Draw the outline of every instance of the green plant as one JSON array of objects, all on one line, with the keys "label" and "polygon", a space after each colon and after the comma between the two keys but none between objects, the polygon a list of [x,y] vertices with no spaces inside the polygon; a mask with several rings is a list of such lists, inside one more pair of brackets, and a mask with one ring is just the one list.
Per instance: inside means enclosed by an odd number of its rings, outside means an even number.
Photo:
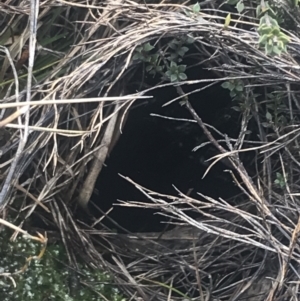
[{"label": "green plant", "polygon": [[142,45],[143,46],[138,46],[135,51],[135,53],[133,57],[133,60],[140,60],[144,62],[150,62],[151,58],[150,59],[151,55],[149,53],[153,48],[154,50],[154,46],[153,46],[148,42]]},{"label": "green plant", "polygon": [[167,58],[169,61],[180,62],[182,61],[182,59],[184,56],[189,50],[190,49],[186,46],[183,45],[185,44],[192,43],[192,41],[188,38],[183,38],[185,39],[177,40],[179,39],[174,39],[170,42],[168,43],[168,47],[173,50]]},{"label": "green plant", "polygon": [[276,173],[276,177],[275,182],[274,180],[275,185],[279,186],[282,189],[286,187],[287,176],[288,176],[286,173],[285,178],[281,173],[277,172]]},{"label": "green plant", "polygon": [[198,2],[194,4],[192,8],[193,12],[193,13],[198,14],[200,11],[200,5]]},{"label": "green plant", "polygon": [[[66,263],[68,262],[66,253],[62,245],[58,244],[49,246],[41,259],[32,259],[27,267],[28,258],[40,253],[41,244],[20,236],[13,242],[9,242],[9,234],[7,230],[2,230],[0,234],[0,254],[1,258],[0,275],[0,293],[2,301],[20,300],[24,301],[35,300],[46,300],[77,301],[86,300],[103,301],[109,299],[111,301],[124,301],[123,297],[119,294],[118,290],[112,286],[110,276],[106,273],[100,270],[90,268],[84,263],[78,262],[79,270],[75,271],[68,267]],[[105,299],[101,296],[105,296]]]},{"label": "green plant", "polygon": [[229,90],[230,91],[230,95],[233,99],[234,100],[238,98],[243,94],[244,88],[244,82],[241,80],[228,80],[230,81],[225,81],[221,86],[224,88]]},{"label": "green plant", "polygon": [[164,68],[165,67],[159,64],[159,60],[160,58],[158,54],[153,54],[149,56],[148,65],[146,67],[146,71],[150,74],[154,76],[157,74],[155,73],[161,73],[163,70]]},{"label": "green plant", "polygon": [[197,1],[195,4],[188,9],[185,9],[184,11],[187,16],[192,17],[196,15],[196,17],[199,13],[201,8],[199,3]]},{"label": "green plant", "polygon": [[145,63],[146,63],[146,72],[154,76],[158,73],[162,73],[164,68],[164,66],[160,65],[160,57],[157,53],[151,54],[151,50],[153,50],[155,46],[153,46],[148,42],[143,45],[136,48],[136,51],[133,57],[133,60],[139,60]]},{"label": "green plant", "polygon": [[188,79],[187,78],[187,75],[184,73],[186,69],[186,65],[177,65],[177,63],[173,61],[171,61],[170,65],[165,73],[168,79],[169,78],[171,82],[175,82]]},{"label": "green plant", "polygon": [[267,55],[279,55],[283,52],[287,52],[287,45],[290,41],[289,37],[282,32],[279,25],[277,21],[266,13],[260,20],[260,24],[258,30],[260,37],[258,42],[260,47],[264,47]]},{"label": "green plant", "polygon": [[266,111],[265,117],[267,122],[263,122],[262,125],[266,128],[272,128],[275,130],[284,127],[288,125],[288,121],[286,117],[287,108],[284,102],[284,93],[282,92],[272,92],[266,94],[267,98]]},{"label": "green plant", "polygon": [[[267,55],[281,55],[282,53],[287,51],[287,45],[290,41],[289,37],[282,31],[280,24],[284,25],[287,21],[283,12],[278,3],[274,2],[269,3],[269,1],[259,0],[256,9],[256,15],[260,20],[258,30],[259,35],[259,39],[258,43],[260,47],[264,48]],[[238,13],[242,13],[245,9],[244,0],[227,0],[225,4],[234,5],[238,12]],[[291,6],[295,6],[298,5],[298,0],[292,0]]]},{"label": "green plant", "polygon": [[227,0],[226,3],[227,4],[231,5],[235,5],[235,7],[240,14],[244,9],[245,8],[243,0]]},{"label": "green plant", "polygon": [[179,81],[188,79],[185,73],[186,67],[185,65],[178,65],[177,63],[181,62],[183,58],[190,49],[186,45],[192,44],[194,41],[193,37],[185,36],[178,39],[173,39],[167,44],[167,48],[165,53],[161,51],[156,53],[150,53],[155,48],[149,42],[143,45],[136,48],[136,52],[133,57],[134,60],[140,60],[146,64],[145,68],[146,72],[154,76],[158,73],[159,74],[173,82]]},{"label": "green plant", "polygon": [[256,7],[256,13],[257,17],[261,17],[262,16],[266,13],[267,13],[273,16],[274,17],[276,17],[277,13],[276,11],[275,13],[275,7],[270,6],[269,2],[267,1],[257,1],[261,3]]}]

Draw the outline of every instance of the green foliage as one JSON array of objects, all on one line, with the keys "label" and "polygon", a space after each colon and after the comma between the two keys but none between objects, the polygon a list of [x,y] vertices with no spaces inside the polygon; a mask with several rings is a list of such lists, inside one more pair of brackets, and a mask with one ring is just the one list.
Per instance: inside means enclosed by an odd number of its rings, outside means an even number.
[{"label": "green foliage", "polygon": [[229,90],[230,92],[230,96],[234,99],[239,97],[243,93],[244,89],[244,84],[242,80],[230,80],[225,82],[221,85],[222,87]]},{"label": "green foliage", "polygon": [[[257,1],[258,4],[256,8],[256,16],[260,19],[259,28],[258,26],[259,39],[258,43],[260,47],[264,48],[266,55],[274,56],[275,55],[281,55],[282,53],[287,51],[287,45],[290,41],[289,37],[283,33],[279,24],[281,24],[286,21],[282,12],[282,9],[279,9],[276,3],[272,2],[270,5],[268,1]],[[238,12],[238,13],[242,13],[245,9],[244,0],[228,0],[225,4],[234,5]],[[298,0],[297,3],[293,3],[293,5],[298,5]]]},{"label": "green foliage", "polygon": [[192,6],[188,8],[190,9],[185,9],[184,11],[187,16],[189,17],[193,17],[198,16],[201,8],[199,3],[198,2],[196,3]]},{"label": "green foliage", "polygon": [[267,55],[279,55],[283,52],[287,51],[286,47],[289,42],[290,41],[288,36],[283,33],[280,28],[277,21],[266,13],[260,20],[260,24],[258,30],[259,36],[260,34],[259,42],[258,42],[260,46],[265,48],[265,51]]},{"label": "green foliage", "polygon": [[243,0],[241,0],[235,5],[237,6],[235,6],[238,12],[241,13],[243,12],[245,8]]},{"label": "green foliage", "polygon": [[136,48],[136,52],[133,57],[134,60],[140,60],[144,62],[150,62],[151,60],[151,55],[149,53],[153,48],[154,50],[154,46],[153,46],[148,42],[143,45]]},{"label": "green foliage", "polygon": [[270,6],[268,1],[261,1],[259,5],[258,5],[256,9],[256,13],[257,17],[261,17],[262,16],[266,13],[275,17],[276,15],[276,14],[273,8]]},{"label": "green foliage", "polygon": [[[272,56],[277,55],[281,55],[285,52],[287,52],[287,48],[290,38],[283,32],[283,28],[289,29],[291,25],[292,19],[281,7],[280,3],[276,1],[266,1],[256,0],[256,15],[259,20],[258,32],[259,36],[258,45],[265,50],[266,55]],[[281,93],[279,91],[266,94],[266,103],[264,116],[262,116],[263,120],[262,125],[266,128],[272,129],[276,132],[286,126],[290,124],[287,114],[287,108],[284,103],[285,96]],[[252,98],[246,97],[246,91],[243,86],[247,83],[241,80],[239,81],[227,81],[222,84],[223,88],[228,89],[233,100],[238,102],[238,106],[232,107],[237,111],[243,111],[251,106],[251,99],[255,100],[256,96],[251,92]],[[240,14],[245,8],[244,4],[246,0],[228,0],[226,3],[235,7]],[[298,5],[298,1],[291,0],[290,3],[291,8]]]},{"label": "green foliage", "polygon": [[227,29],[230,24],[231,20],[231,14],[230,13],[226,16],[224,24],[224,29]]},{"label": "green foliage", "polygon": [[[48,246],[45,255],[39,260],[32,260],[26,270],[22,273],[18,273],[24,266],[27,258],[38,254],[41,248],[40,244],[26,238],[19,236],[15,242],[9,242],[9,237],[7,231],[2,230],[0,238],[0,254],[1,258],[0,275],[0,293],[2,301],[20,300],[24,301],[35,300],[43,300],[80,301],[84,300],[105,301],[97,292],[101,294],[111,301],[119,301],[123,300],[117,289],[112,287],[110,277],[104,272],[97,270],[93,270],[84,264],[80,264],[79,274],[66,267],[67,257],[63,247],[59,245],[52,246]],[[85,282],[87,286],[81,283]],[[14,288],[14,281],[16,285]]]},{"label": "green foliage", "polygon": [[276,173],[276,178],[274,182],[275,184],[276,185],[282,189],[286,187],[287,179],[286,180],[287,175],[287,173],[285,178],[281,173],[277,172]]},{"label": "green foliage", "polygon": [[227,4],[231,5],[235,5],[236,10],[237,8],[238,13],[242,13],[243,12],[245,8],[244,1],[242,0],[227,0],[226,3]]},{"label": "green foliage", "polygon": [[[134,60],[139,60],[147,64],[145,68],[146,72],[154,76],[158,73],[159,74],[173,82],[185,80],[188,79],[185,73],[186,65],[176,65],[181,62],[186,54],[189,50],[188,46],[194,42],[193,38],[188,36],[184,36],[184,37],[173,39],[167,44],[167,49],[164,53],[162,52],[150,53],[155,48],[149,43],[145,44],[136,48],[136,52],[133,57]],[[197,11],[198,7],[196,4],[194,10]]]},{"label": "green foliage", "polygon": [[171,82],[175,82],[183,80],[186,80],[187,78],[186,74],[184,73],[186,69],[186,65],[178,65],[173,61],[171,61],[170,65],[168,68],[168,69],[165,74],[169,78]]},{"label": "green foliage", "polygon": [[168,47],[173,50],[167,58],[169,61],[180,62],[182,61],[182,59],[189,49],[187,46],[183,46],[186,44],[189,44],[191,40],[188,38],[183,38],[182,40],[174,39],[168,44]]},{"label": "green foliage", "polygon": [[266,114],[265,115],[266,121],[261,124],[266,128],[272,128],[277,131],[279,129],[284,127],[288,125],[288,121],[286,118],[286,113],[288,110],[283,100],[284,100],[284,94],[279,92],[273,92],[267,94]]},{"label": "green foliage", "polygon": [[200,12],[200,5],[197,1],[197,3],[193,5],[193,13],[197,14],[198,13]]}]

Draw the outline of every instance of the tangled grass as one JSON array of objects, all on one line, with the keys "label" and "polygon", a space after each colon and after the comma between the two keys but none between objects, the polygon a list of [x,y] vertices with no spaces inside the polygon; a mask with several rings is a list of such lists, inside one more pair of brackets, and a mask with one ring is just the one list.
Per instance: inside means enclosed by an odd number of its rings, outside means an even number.
[{"label": "tangled grass", "polygon": [[[135,300],[177,300],[198,298],[207,300],[299,300],[299,255],[298,234],[300,229],[298,192],[299,182],[299,113],[298,88],[300,72],[299,65],[299,6],[292,7],[288,1],[276,1],[274,10],[281,22],[280,27],[289,40],[286,52],[271,56],[260,45],[259,20],[254,13],[260,2],[242,1],[245,8],[240,14],[230,5],[222,5],[224,1],[204,1],[199,13],[186,3],[178,4],[167,3],[149,4],[131,1],[71,2],[59,0],[42,2],[14,1],[1,2],[1,88],[1,185],[0,204],[4,225],[19,229],[36,213],[50,227],[57,229],[66,248],[70,264],[76,266],[76,254],[80,253],[92,267],[109,270],[119,287]],[[214,72],[216,79],[185,80],[173,83],[164,79],[160,86],[175,86],[179,99],[206,135],[207,141],[215,146],[220,153],[215,159],[229,158],[232,168],[232,177],[243,194],[232,200],[213,199],[200,194],[198,201],[178,191],[177,196],[163,195],[140,186],[137,179],[127,179],[149,199],[149,203],[124,202],[125,206],[157,208],[177,224],[176,228],[157,237],[152,234],[117,235],[108,230],[99,229],[100,220],[88,225],[75,219],[73,213],[76,206],[86,210],[97,178],[109,153],[113,150],[133,104],[157,87],[143,88],[131,95],[126,88],[144,63],[138,60],[133,60],[137,47],[150,43],[155,46],[164,63],[164,54],[168,52],[168,41],[187,36],[193,38],[193,51],[188,55],[198,62],[196,68],[208,68]],[[206,125],[191,105],[184,90],[185,85],[195,85],[201,83],[209,86],[222,84],[230,90],[240,113],[240,134],[236,137],[228,137],[224,132],[221,140],[215,138],[215,131]],[[256,152],[256,177],[250,177],[240,158],[240,154],[249,151]],[[12,224],[4,223],[5,217],[12,214],[15,218]],[[196,220],[191,218],[187,211],[197,212],[201,218]],[[111,255],[109,261],[102,253],[104,249]]]}]

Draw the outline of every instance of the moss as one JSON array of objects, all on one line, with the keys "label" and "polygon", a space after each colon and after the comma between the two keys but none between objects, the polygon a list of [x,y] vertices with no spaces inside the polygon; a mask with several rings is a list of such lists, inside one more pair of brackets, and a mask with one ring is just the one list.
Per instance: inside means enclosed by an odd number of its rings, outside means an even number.
[{"label": "moss", "polygon": [[[44,256],[39,260],[31,260],[29,266],[23,273],[15,274],[26,265],[26,259],[32,256],[37,256],[40,252],[41,248],[41,244],[20,236],[13,242],[9,242],[9,234],[7,230],[2,230],[0,237],[0,256],[1,260],[0,267],[0,293],[2,301],[20,300],[24,301],[31,300],[51,300],[74,301],[80,300],[97,301],[105,300],[102,295],[110,301],[119,301],[124,300],[117,289],[113,287],[110,277],[106,272],[92,269],[83,263],[79,263],[79,269],[78,273],[68,267],[66,253],[62,245],[56,245],[48,246]],[[11,277],[5,276],[11,273]]]}]

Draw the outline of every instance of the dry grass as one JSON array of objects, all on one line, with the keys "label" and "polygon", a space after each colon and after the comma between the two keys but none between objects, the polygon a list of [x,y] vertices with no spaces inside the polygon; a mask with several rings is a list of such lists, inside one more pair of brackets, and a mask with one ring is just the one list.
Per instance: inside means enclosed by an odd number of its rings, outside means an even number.
[{"label": "dry grass", "polygon": [[[0,105],[1,180],[0,204],[3,216],[16,207],[23,217],[19,227],[36,211],[49,223],[56,226],[68,251],[70,262],[76,264],[75,250],[82,250],[81,255],[94,266],[109,269],[120,287],[135,300],[181,300],[190,296],[198,296],[199,300],[240,300],[245,292],[250,287],[244,300],[252,300],[249,294],[257,294],[257,282],[262,285],[258,290],[262,295],[254,300],[298,300],[299,272],[298,266],[299,254],[298,236],[300,228],[298,190],[299,186],[299,163],[298,85],[300,76],[299,61],[299,34],[293,31],[287,32],[291,40],[287,54],[270,58],[258,46],[257,19],[250,14],[243,16],[232,13],[230,26],[224,30],[224,19],[227,14],[213,0],[201,9],[201,18],[184,14],[187,7],[183,4],[145,4],[132,1],[121,1],[98,3],[58,1],[33,2],[8,0],[0,4],[2,21],[0,33],[2,67],[0,71],[2,101]],[[127,95],[126,87],[138,69],[138,63],[132,59],[136,47],[146,42],[160,43],[165,38],[192,35],[196,51],[193,55],[201,67],[211,68],[216,75],[215,83],[241,78],[245,84],[245,94],[252,101],[242,114],[240,136],[236,139],[224,137],[226,149],[214,137],[187,100],[186,105],[192,116],[206,134],[209,142],[215,145],[220,152],[218,159],[228,157],[234,167],[233,177],[243,194],[239,200],[215,200],[203,195],[200,201],[178,192],[177,196],[167,196],[150,191],[129,179],[149,200],[149,204],[132,202],[123,204],[129,206],[158,208],[175,222],[189,227],[189,239],[181,236],[185,228],[168,233],[159,240],[148,237],[117,236],[109,231],[104,232],[75,220],[71,209],[74,203],[86,208],[105,159],[114,146],[131,106],[153,88],[142,90],[133,95]],[[265,92],[281,91],[288,121],[283,127],[264,128]],[[239,158],[239,154],[251,150],[257,153],[257,176],[251,179]],[[253,120],[260,139],[259,147],[246,139],[250,116]],[[178,98],[186,100],[183,86],[211,81],[200,79],[177,84]],[[299,26],[300,15],[297,9],[290,11],[285,1],[281,9]],[[283,175],[286,185],[281,191],[273,184],[276,171]],[[106,241],[104,248],[112,255],[113,263],[104,259],[99,249],[99,241]],[[201,220],[191,219],[182,206],[203,216]],[[256,88],[262,93],[261,102],[254,97]],[[253,2],[247,3],[248,11],[254,10]],[[272,281],[263,279],[271,277]]]}]

